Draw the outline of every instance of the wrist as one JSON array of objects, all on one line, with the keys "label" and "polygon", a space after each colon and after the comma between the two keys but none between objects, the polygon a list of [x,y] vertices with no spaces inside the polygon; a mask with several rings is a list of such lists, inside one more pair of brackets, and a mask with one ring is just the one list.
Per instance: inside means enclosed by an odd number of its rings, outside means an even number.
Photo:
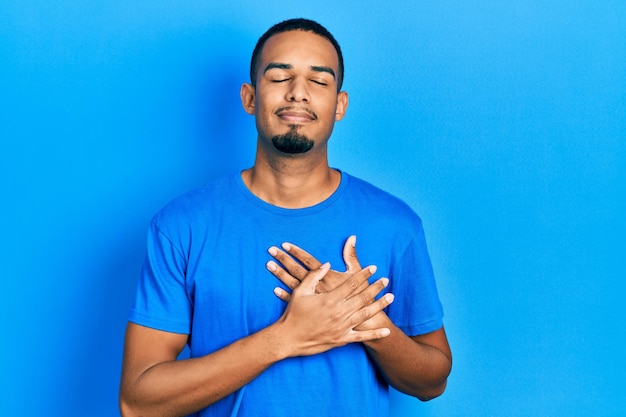
[{"label": "wrist", "polygon": [[278,362],[289,357],[293,356],[293,343],[288,340],[286,336],[288,333],[282,329],[280,322],[277,322],[260,331],[258,334],[262,339],[266,349],[264,350],[268,356],[268,362],[271,364]]}]

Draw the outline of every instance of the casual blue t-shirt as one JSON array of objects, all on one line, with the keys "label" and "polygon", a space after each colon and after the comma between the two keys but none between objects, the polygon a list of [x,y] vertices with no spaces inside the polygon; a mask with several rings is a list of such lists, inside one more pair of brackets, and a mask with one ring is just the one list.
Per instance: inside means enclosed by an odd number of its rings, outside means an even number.
[{"label": "casual blue t-shirt", "polygon": [[[130,320],[135,323],[165,331],[189,335],[189,349],[192,357],[204,356],[276,322],[287,305],[273,294],[273,289],[281,284],[264,266],[270,258],[266,249],[288,242],[298,245],[322,262],[330,262],[333,269],[343,271],[342,249],[347,237],[357,235],[357,255],[362,266],[376,265],[378,269],[370,281],[383,277],[390,278],[388,290],[395,295],[395,300],[386,310],[391,320],[408,335],[419,335],[439,329],[442,325],[442,311],[426,246],[421,220],[405,203],[368,183],[342,172],[341,184],[327,200],[308,208],[288,209],[273,206],[256,197],[247,189],[238,173],[218,179],[171,202],[154,217],[149,231],[147,256]],[[286,359],[273,365],[244,387],[202,411],[198,416],[373,416],[388,416],[388,387],[360,343],[355,343],[316,355]]]}]

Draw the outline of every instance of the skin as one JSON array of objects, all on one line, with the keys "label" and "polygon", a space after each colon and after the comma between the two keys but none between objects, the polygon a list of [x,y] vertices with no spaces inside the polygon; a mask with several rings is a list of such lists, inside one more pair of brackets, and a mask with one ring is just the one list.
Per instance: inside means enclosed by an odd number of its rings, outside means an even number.
[{"label": "skin", "polygon": [[[380,340],[364,342],[370,356],[378,366],[388,383],[398,390],[426,401],[443,394],[452,363],[451,351],[443,328],[427,334],[409,337],[393,324],[383,310],[356,327],[359,329],[367,329],[382,326],[390,328],[391,332],[390,336]],[[270,247],[269,252],[279,263],[272,261],[267,263],[267,269],[292,290],[297,289],[309,270],[319,268],[320,262],[304,250],[290,243],[285,243],[282,250],[275,247]],[[344,246],[343,256],[346,267],[346,272],[329,271],[315,289],[320,292],[329,291],[362,270],[356,254],[356,236],[351,236]],[[292,298],[290,294],[277,287],[274,293],[284,301],[288,302]]]},{"label": "skin", "polygon": [[[375,300],[387,284],[388,279],[381,279],[370,285],[367,279],[376,271],[374,266],[361,268],[354,253],[354,260],[346,260],[347,270],[344,274],[331,270],[329,265],[310,260],[305,271],[282,271],[291,276],[293,293],[279,295],[288,303],[283,315],[273,324],[206,356],[184,360],[175,360],[189,339],[187,335],[165,332],[130,323],[126,332],[120,391],[120,409],[123,416],[176,416],[190,414],[204,408],[235,391],[252,380],[273,364],[286,358],[316,354],[350,343],[365,343],[372,358],[389,382],[403,391],[425,399],[438,395],[443,389],[449,368],[449,351],[443,330],[411,339],[403,334],[382,312],[393,300],[392,293]],[[343,118],[348,105],[348,93],[337,91],[338,58],[335,50],[325,38],[308,32],[292,31],[272,36],[263,47],[256,85],[244,84],[240,90],[244,111],[255,116],[258,134],[255,166],[242,172],[243,183],[260,199],[280,207],[299,208],[315,205],[329,197],[340,184],[340,174],[328,166],[327,144],[335,123]],[[293,129],[312,140],[314,145],[307,153],[287,154],[276,149],[271,141],[274,136],[287,133]],[[288,252],[297,257],[303,254]]]},{"label": "skin", "polygon": [[[256,90],[251,84],[244,84],[240,92],[244,109],[248,114],[255,115],[258,134],[255,165],[242,173],[243,182],[258,197],[274,205],[287,208],[299,208],[314,205],[329,197],[339,185],[341,175],[328,167],[327,145],[335,123],[344,117],[348,104],[347,92],[337,92],[336,78],[325,69],[338,73],[338,59],[336,51],[330,42],[319,35],[302,31],[292,31],[275,35],[268,40],[262,52],[258,73]],[[289,132],[294,125],[301,134],[313,140],[314,146],[308,153],[294,155],[282,153],[273,147],[271,137]]]},{"label": "skin", "polygon": [[292,295],[285,311],[277,322],[260,331],[206,356],[184,360],[175,360],[187,341],[187,336],[160,331],[129,323],[126,333],[120,399],[120,407],[123,416],[183,416],[204,408],[238,389],[249,382],[274,363],[290,357],[313,355],[345,344],[381,338],[389,335],[389,329],[385,328],[354,330],[357,326],[383,309],[394,300],[389,293],[376,302],[374,298],[386,285],[385,280],[379,280],[372,285],[362,286],[375,271],[375,267],[365,268],[331,291],[322,294],[315,291],[317,283],[329,272],[330,264],[324,264],[319,268],[309,272]]},{"label": "skin", "polygon": [[[242,387],[274,363],[290,357],[312,355],[347,344],[383,338],[390,335],[390,329],[385,327],[355,330],[358,326],[381,311],[393,301],[391,293],[374,300],[387,284],[384,278],[368,286],[367,281],[376,267],[368,267],[356,273],[332,290],[322,293],[316,291],[317,284],[331,269],[325,264],[307,272],[291,296],[283,315],[273,324],[224,348],[202,357],[183,360],[175,360],[189,339],[187,335],[165,332],[130,323],[126,332],[120,391],[120,409],[123,416],[180,416],[190,414],[206,407]],[[258,132],[257,155],[254,167],[241,173],[244,182],[255,195],[271,203],[283,207],[306,207],[327,198],[339,184],[340,174],[328,167],[326,155],[327,142],[336,120],[341,120],[347,106],[347,93],[338,93],[334,77],[318,68],[332,68],[336,75],[338,70],[337,55],[330,42],[319,36],[304,32],[293,31],[272,36],[263,48],[256,89],[247,83],[242,86],[241,96],[244,109],[256,117]],[[315,142],[313,148],[305,154],[295,155],[283,154],[272,146],[271,137],[290,131],[294,127]],[[286,64],[288,68],[276,68],[272,63]]]}]

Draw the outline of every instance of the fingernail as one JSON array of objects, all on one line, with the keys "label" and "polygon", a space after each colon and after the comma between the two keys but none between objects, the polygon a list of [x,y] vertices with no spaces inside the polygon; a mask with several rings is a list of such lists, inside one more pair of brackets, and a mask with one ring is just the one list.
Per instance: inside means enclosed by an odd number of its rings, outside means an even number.
[{"label": "fingernail", "polygon": [[281,246],[287,251],[291,250],[291,245],[288,243],[286,242],[281,245]]},{"label": "fingernail", "polygon": [[392,293],[388,293],[384,295],[386,301],[390,304],[394,301],[395,297]]},{"label": "fingernail", "polygon": [[386,328],[383,328],[381,331],[381,335],[384,337],[389,335],[390,333],[390,329]]},{"label": "fingernail", "polygon": [[277,267],[276,263],[272,261],[268,261],[266,264],[267,269],[273,272],[277,269]]},{"label": "fingernail", "polygon": [[389,279],[387,278],[382,278],[382,282],[385,288],[386,286],[387,288],[389,281]]},{"label": "fingernail", "polygon": [[368,269],[372,275],[373,274],[376,272],[377,268],[375,265],[372,265],[368,267]]},{"label": "fingernail", "polygon": [[349,238],[351,238],[351,242],[350,242],[353,247],[357,246],[356,245],[356,235],[353,235]]},{"label": "fingernail", "polygon": [[331,263],[327,262],[323,264],[322,264],[319,269],[330,268],[330,264]]},{"label": "fingernail", "polygon": [[270,255],[275,256],[278,254],[278,251],[276,247],[273,246],[269,248],[268,251]]}]

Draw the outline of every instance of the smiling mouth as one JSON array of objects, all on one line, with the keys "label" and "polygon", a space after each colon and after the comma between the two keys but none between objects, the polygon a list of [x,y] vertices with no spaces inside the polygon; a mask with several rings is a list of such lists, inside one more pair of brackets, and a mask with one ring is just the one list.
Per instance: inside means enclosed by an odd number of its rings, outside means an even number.
[{"label": "smiling mouth", "polygon": [[290,122],[308,122],[312,121],[317,120],[317,116],[314,112],[310,110],[305,108],[287,107],[283,107],[278,109],[275,113],[278,116],[283,120]]}]

